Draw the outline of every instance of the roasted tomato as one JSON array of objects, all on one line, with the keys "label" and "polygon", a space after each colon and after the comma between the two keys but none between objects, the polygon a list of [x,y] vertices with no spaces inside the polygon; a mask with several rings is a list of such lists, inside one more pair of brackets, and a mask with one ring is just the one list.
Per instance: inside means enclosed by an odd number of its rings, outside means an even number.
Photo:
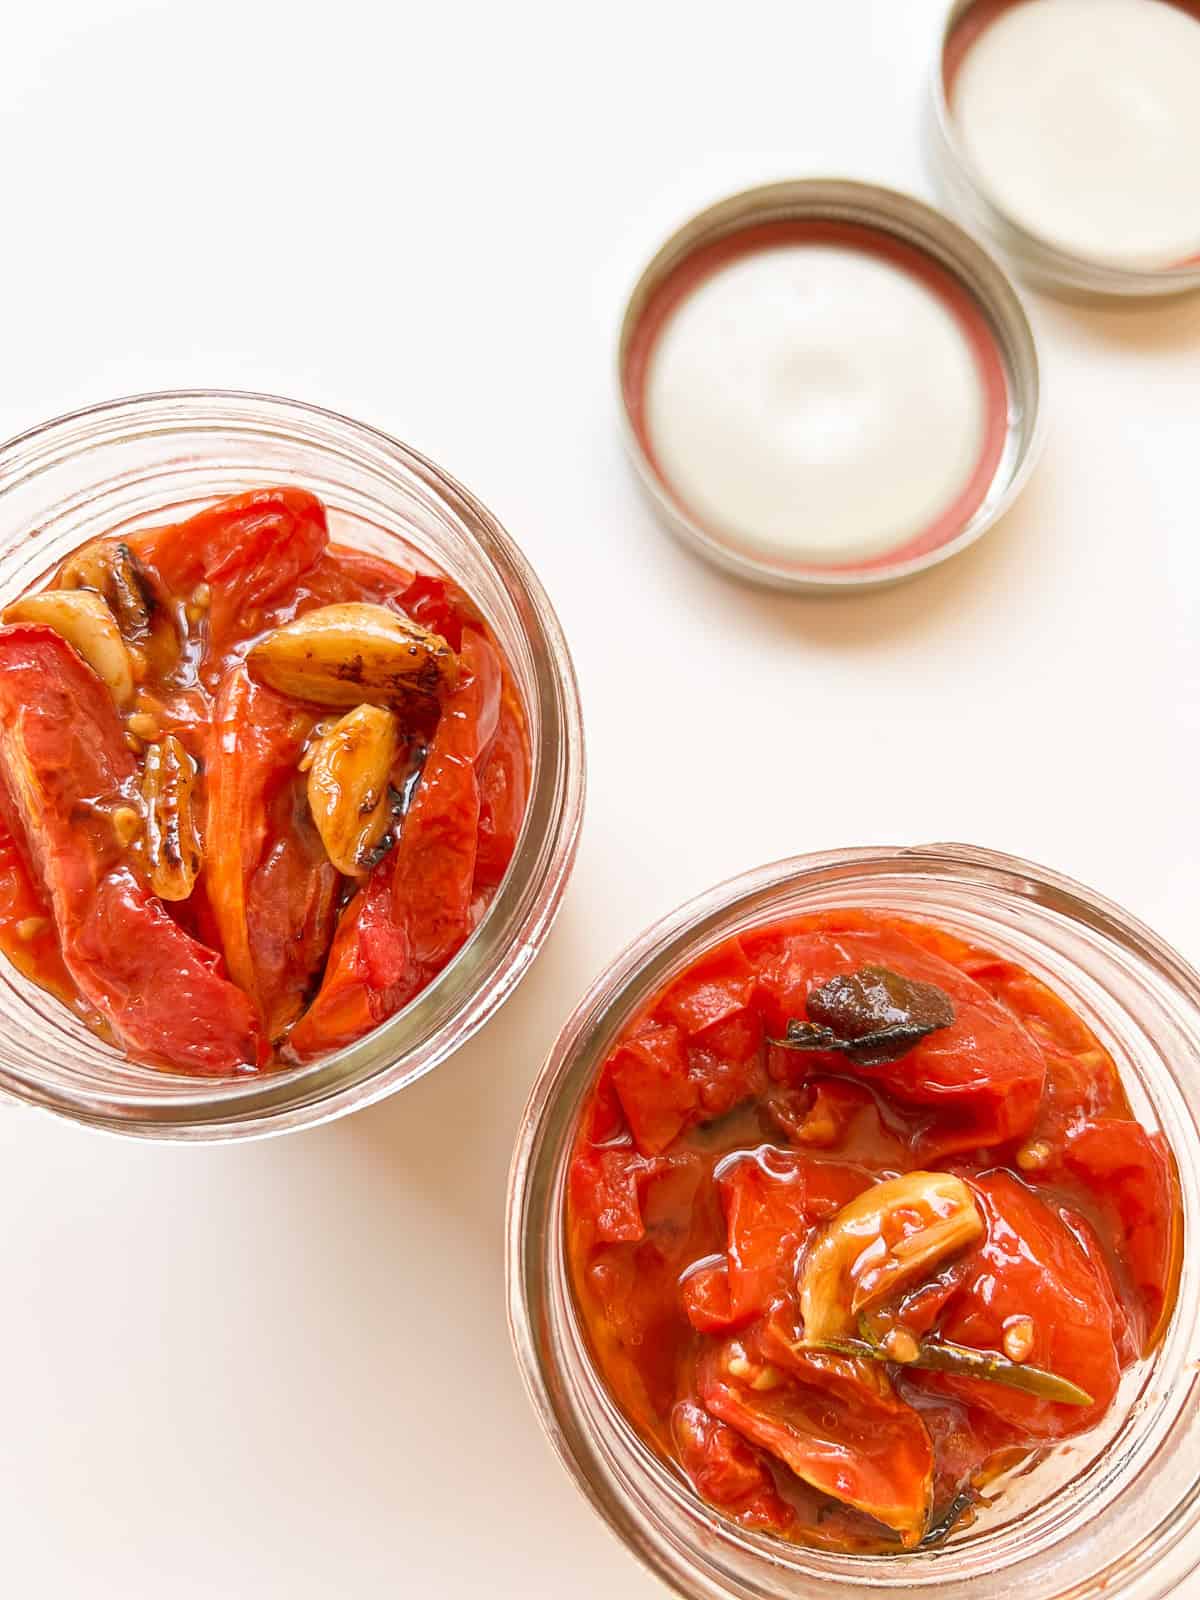
[{"label": "roasted tomato", "polygon": [[411,802],[400,826],[396,847],[377,866],[344,915],[320,991],[290,1038],[290,1050],[302,1060],[351,1042],[403,1007],[451,959],[472,931],[473,889],[479,818],[479,767],[490,747],[497,726],[501,675],[496,650],[476,628],[463,629],[459,679],[446,699]]},{"label": "roasted tomato", "polygon": [[485,623],[467,597],[446,579],[330,542],[324,506],[308,491],[285,486],[241,494],[173,524],[100,538],[72,553],[44,586],[7,607],[0,714],[0,947],[21,971],[141,1060],[200,1073],[242,1072],[318,1054],[359,1037],[411,999],[457,952],[484,914],[517,845],[528,796],[529,758],[522,701]]},{"label": "roasted tomato", "polygon": [[1154,1343],[1169,1317],[1179,1277],[1179,1191],[1167,1145],[1132,1119],[1115,1061],[1073,1009],[1029,973],[940,929],[854,910],[825,912],[746,933],[706,953],[662,988],[617,1034],[580,1116],[567,1191],[567,1245],[576,1296],[597,1365],[628,1420],[713,1505],[738,1524],[827,1550],[888,1551],[951,1538],[967,1523],[986,1485],[1099,1423],[1116,1401],[1122,1372]]},{"label": "roasted tomato", "polygon": [[[894,1063],[859,1065],[851,1058],[837,1057],[844,1069],[858,1071],[902,1106],[937,1107],[918,1143],[921,1160],[943,1159],[955,1152],[1003,1143],[1030,1130],[1038,1110],[1045,1077],[1044,1057],[1038,1043],[1014,1016],[965,973],[902,935],[862,917],[821,918],[813,931],[761,935],[749,945],[759,970],[760,996],[769,1033],[783,1038],[790,1021],[807,1018],[808,995],[836,976],[867,967],[900,970],[907,978],[934,985],[948,995],[954,1007],[954,1023],[921,1039]],[[795,1069],[803,1072],[813,1060],[822,1060],[820,1051],[804,1056]]]},{"label": "roasted tomato", "polygon": [[1073,1383],[1091,1397],[1091,1406],[1066,1406],[983,1378],[931,1373],[923,1381],[994,1413],[1034,1438],[1058,1438],[1085,1430],[1105,1414],[1116,1392],[1121,1374],[1112,1308],[1112,1286],[1058,1214],[1012,1174],[1002,1171],[980,1174],[972,1184],[984,1204],[988,1233],[966,1260],[966,1274],[938,1320],[941,1337],[972,1349],[1004,1355],[1006,1337],[1019,1325],[1026,1336],[1020,1364],[1049,1371]]},{"label": "roasted tomato", "polygon": [[324,507],[314,495],[297,488],[274,488],[251,492],[223,501],[179,523],[130,536],[127,542],[141,566],[150,574],[159,595],[170,595],[193,603],[200,584],[209,586],[202,607],[208,612],[207,654],[218,658],[234,643],[259,631],[269,608],[293,591],[301,578],[312,570],[326,549],[328,533]]},{"label": "roasted tomato", "polygon": [[699,1366],[698,1393],[705,1408],[751,1443],[772,1454],[798,1478],[828,1497],[867,1515],[896,1533],[905,1547],[918,1543],[925,1530],[932,1500],[933,1454],[930,1438],[917,1412],[899,1400],[886,1373],[874,1363],[824,1353],[797,1353],[781,1341],[771,1346],[772,1361],[734,1337],[709,1352]]},{"label": "roasted tomato", "polygon": [[506,680],[502,689],[498,725],[491,749],[480,775],[480,808],[474,882],[475,892],[494,890],[503,878],[516,848],[525,814],[528,795],[530,759],[524,712],[512,684]]},{"label": "roasted tomato", "polygon": [[278,1038],[297,1017],[324,962],[332,936],[338,873],[325,857],[305,807],[297,765],[314,728],[317,713],[255,682],[240,663],[226,674],[214,703],[207,759],[207,892],[230,974],[256,1003],[270,1038]]},{"label": "roasted tomato", "polygon": [[100,1013],[122,1045],[153,1062],[200,1074],[225,1074],[260,1065],[263,1049],[249,1000],[223,975],[221,959],[189,937],[145,886],[124,856],[121,829],[126,812],[137,818],[136,768],[107,688],[60,635],[40,625],[0,627],[0,768],[6,817],[32,875],[43,886],[58,930],[63,962],[84,1001]]}]

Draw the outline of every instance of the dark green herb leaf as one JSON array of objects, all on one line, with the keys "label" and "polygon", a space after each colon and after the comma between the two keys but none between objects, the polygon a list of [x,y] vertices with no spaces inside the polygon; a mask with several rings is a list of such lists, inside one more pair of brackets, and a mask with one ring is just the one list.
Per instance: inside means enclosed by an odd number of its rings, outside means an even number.
[{"label": "dark green herb leaf", "polygon": [[772,1041],[798,1051],[830,1051],[843,1053],[859,1065],[879,1065],[899,1059],[928,1034],[953,1024],[955,1013],[950,996],[936,985],[912,979],[880,966],[865,966],[849,974],[836,976],[807,995],[808,1020],[794,1019],[788,1022],[785,1039]]},{"label": "dark green herb leaf", "polygon": [[[1039,1398],[1061,1404],[1083,1407],[1093,1404],[1092,1396],[1068,1380],[1042,1369],[1009,1361],[1003,1356],[948,1342],[927,1340],[920,1342],[918,1357],[903,1366],[918,1369],[947,1372],[994,1382],[1032,1394]],[[822,1351],[886,1362],[890,1359],[882,1346],[851,1338],[811,1342],[801,1341],[794,1347],[798,1350]]]}]

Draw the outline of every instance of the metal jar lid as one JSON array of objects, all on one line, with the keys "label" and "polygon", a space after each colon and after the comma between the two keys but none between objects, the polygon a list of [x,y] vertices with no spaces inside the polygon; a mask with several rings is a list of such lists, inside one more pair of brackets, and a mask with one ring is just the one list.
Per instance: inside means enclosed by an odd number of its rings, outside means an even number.
[{"label": "metal jar lid", "polygon": [[930,149],[935,174],[941,193],[953,211],[1013,263],[1022,276],[1046,290],[1080,298],[1145,298],[1169,296],[1200,289],[1200,258],[1176,266],[1150,269],[1119,266],[1073,254],[1021,224],[993,198],[966,151],[955,122],[951,103],[953,82],[966,55],[983,30],[1020,0],[954,0],[946,13],[931,77]]},{"label": "metal jar lid", "polygon": [[[978,243],[941,213],[909,195],[849,180],[804,179],[776,183],[735,194],[694,216],[666,240],[637,280],[624,313],[618,348],[618,375],[624,440],[642,486],[659,518],[671,532],[714,563],[742,578],[800,592],[837,593],[892,584],[926,570],[973,544],[1002,517],[1023,487],[1035,463],[1041,442],[1040,405],[1042,383],[1037,345],[1025,308],[1009,277]],[[949,527],[928,547],[901,546],[894,554],[843,567],[794,562],[750,548],[703,525],[680,500],[657,468],[647,431],[643,402],[648,363],[662,318],[658,307],[679,295],[674,286],[686,280],[702,281],[706,263],[742,237],[769,240],[774,226],[803,223],[826,234],[870,237],[870,247],[914,261],[922,272],[939,275],[972,318],[989,346],[991,435],[975,494],[958,525]]]}]

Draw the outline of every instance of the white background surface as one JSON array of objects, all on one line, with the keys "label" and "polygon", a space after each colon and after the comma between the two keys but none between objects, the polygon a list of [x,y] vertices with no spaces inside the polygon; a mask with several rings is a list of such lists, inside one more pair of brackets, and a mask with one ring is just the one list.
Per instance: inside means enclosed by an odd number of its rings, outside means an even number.
[{"label": "white background surface", "polygon": [[910,587],[864,600],[804,602],[739,588],[663,538],[637,499],[617,446],[609,365],[623,294],[658,240],[695,207],[745,183],[811,172],[878,178],[928,194],[919,134],[938,0],[560,4],[152,3],[47,0],[6,12],[0,67],[4,237],[0,257],[0,432],[125,391],[198,384],[261,388],[322,402],[390,429],[448,466],[492,506],[537,564],[573,642],[588,716],[592,791],[579,864],[557,930],[518,996],[473,1046],[399,1099],[311,1134],[231,1149],[159,1149],[103,1139],[27,1111],[1,1112],[0,1562],[14,1598],[505,1596],[639,1599],[660,1592],[586,1510],[539,1436],[508,1351],[502,1303],[502,1204],[507,1160],[523,1098],[549,1042],[584,984],[643,925],[714,880],[780,854],[852,843],[958,838],[1021,852],[1070,872],[1124,902],[1200,958],[1198,857],[1200,305],[1087,312],[1039,301],[1053,426],[1045,465],[1016,513],[979,548]]}]

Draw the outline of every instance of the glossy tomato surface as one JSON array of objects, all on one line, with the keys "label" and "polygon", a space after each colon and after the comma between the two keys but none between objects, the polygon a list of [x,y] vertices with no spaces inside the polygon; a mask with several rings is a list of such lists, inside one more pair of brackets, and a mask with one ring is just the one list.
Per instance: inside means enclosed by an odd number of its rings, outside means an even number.
[{"label": "glossy tomato surface", "polygon": [[[501,652],[473,603],[447,580],[330,542],[325,508],[313,494],[294,487],[257,490],[212,505],[187,520],[98,541],[71,556],[38,594],[13,604],[0,621],[0,946],[16,966],[136,1060],[183,1073],[226,1077],[319,1057],[358,1038],[403,1007],[456,955],[484,914],[517,846],[529,785],[529,753],[522,702]],[[437,673],[411,677],[356,651],[353,625],[364,617],[430,656]],[[322,771],[316,811],[310,770],[360,696],[380,751],[368,783],[349,732]],[[326,615],[342,620],[349,644],[301,638],[283,676],[260,665],[263,649],[303,618],[316,627]]]},{"label": "glossy tomato surface", "polygon": [[1181,1226],[1176,1171],[1165,1141],[1133,1119],[1115,1061],[1082,1018],[1034,975],[939,928],[849,909],[757,929],[706,953],[628,1023],[609,1052],[580,1121],[568,1187],[568,1245],[574,1289],[594,1357],[618,1403],[648,1444],[673,1462],[701,1496],[740,1524],[818,1547],[882,1552],[936,1541],[967,1525],[981,1494],[998,1473],[1098,1424],[1114,1402],[1123,1371],[1151,1351],[1169,1315],[1178,1271]]}]

